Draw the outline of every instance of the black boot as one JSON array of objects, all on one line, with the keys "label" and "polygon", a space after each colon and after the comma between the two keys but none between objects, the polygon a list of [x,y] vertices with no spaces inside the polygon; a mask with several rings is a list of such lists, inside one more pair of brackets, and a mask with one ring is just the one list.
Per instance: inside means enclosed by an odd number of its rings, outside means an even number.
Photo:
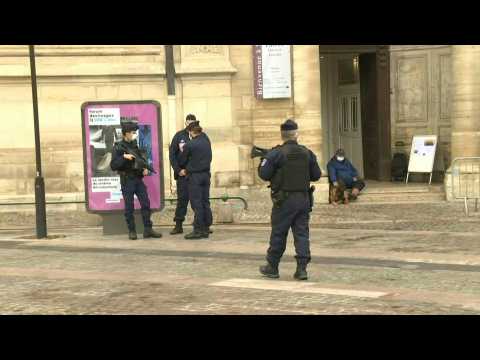
[{"label": "black boot", "polygon": [[133,231],[129,231],[129,239],[132,240],[137,240],[137,234],[135,230],[131,230]]},{"label": "black boot", "polygon": [[155,231],[150,227],[147,227],[144,229],[143,238],[161,238],[162,236],[162,234]]},{"label": "black boot", "polygon": [[294,278],[297,280],[306,280],[308,279],[308,275],[306,269],[306,264],[297,264],[296,273],[295,271]]},{"label": "black boot", "polygon": [[[205,238],[205,234],[202,232],[198,230],[194,230],[194,231],[186,235],[185,236],[184,238],[189,240],[193,240]],[[208,238],[208,233],[207,236]]]},{"label": "black boot", "polygon": [[182,234],[183,232],[182,222],[177,222],[174,228],[170,233],[171,235]]},{"label": "black boot", "polygon": [[269,278],[279,278],[278,266],[275,267],[273,266],[269,263],[265,264],[267,265],[261,266],[260,265],[260,270],[259,268],[261,274]]},{"label": "black boot", "polygon": [[202,229],[202,231],[200,231],[202,234],[202,238],[209,238],[209,234],[210,234],[209,228],[204,228],[206,229]]}]

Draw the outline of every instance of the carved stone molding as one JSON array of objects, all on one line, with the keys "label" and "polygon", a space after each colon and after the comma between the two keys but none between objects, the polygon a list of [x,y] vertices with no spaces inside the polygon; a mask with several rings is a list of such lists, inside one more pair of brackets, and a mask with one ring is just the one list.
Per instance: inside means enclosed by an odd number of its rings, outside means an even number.
[{"label": "carved stone molding", "polygon": [[448,48],[452,46],[450,45],[390,45],[389,48],[390,48],[390,52],[407,51],[426,50],[442,48]]},{"label": "carved stone molding", "polygon": [[427,55],[422,56],[403,56],[396,59],[394,70],[396,74],[395,85],[395,102],[397,113],[395,117],[397,123],[423,123],[427,124],[428,72]]},{"label": "carved stone molding", "polygon": [[440,65],[439,73],[440,91],[439,98],[440,106],[439,113],[441,121],[446,121],[450,122],[451,114],[452,83],[452,68],[451,55],[449,54],[439,55],[439,67]]},{"label": "carved stone molding", "polygon": [[[164,45],[123,45],[119,46],[101,45],[40,45],[35,47],[38,77],[62,77],[111,76],[161,76],[165,75],[164,56]],[[15,46],[0,46],[0,77],[24,77],[30,75],[28,46],[13,45]]]},{"label": "carved stone molding", "polygon": [[[36,61],[37,72],[37,76],[42,77],[67,77],[71,78],[82,77],[95,77],[114,76],[127,77],[137,76],[135,77],[165,76],[165,67],[160,63],[146,59],[126,59],[126,61],[119,61],[118,57],[111,56],[102,58],[106,61],[99,62],[97,57],[85,57],[73,59],[69,56],[68,61],[59,61],[64,59],[60,57],[56,58],[48,57],[38,57]],[[0,58],[0,78],[21,78],[30,76],[30,69],[28,59],[23,59],[20,63],[17,58],[8,57],[10,58]],[[17,63],[13,63],[12,60],[17,60]]]},{"label": "carved stone molding", "polygon": [[[163,61],[164,57],[164,45],[38,45],[34,47],[36,55],[41,56],[106,56],[139,55],[149,55],[158,56],[159,60]],[[0,57],[19,56],[28,56],[28,46],[24,45],[2,45],[0,48]]]},{"label": "carved stone molding", "polygon": [[176,73],[180,75],[184,75],[221,74],[232,74],[237,71],[230,62],[229,45],[180,45],[180,62],[176,64]]},{"label": "carved stone molding", "polygon": [[220,56],[224,55],[224,50],[226,49],[220,45],[189,45],[187,49],[187,54],[191,56],[204,55],[220,55]]}]

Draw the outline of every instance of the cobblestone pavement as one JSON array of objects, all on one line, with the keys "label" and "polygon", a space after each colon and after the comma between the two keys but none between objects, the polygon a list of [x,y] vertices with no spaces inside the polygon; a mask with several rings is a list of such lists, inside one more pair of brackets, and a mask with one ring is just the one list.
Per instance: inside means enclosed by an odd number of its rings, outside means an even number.
[{"label": "cobblestone pavement", "polygon": [[[124,236],[102,236],[101,228],[82,228],[50,231],[51,235],[65,236],[46,240],[32,240],[32,233],[25,231],[0,231],[0,314],[480,314],[480,235],[474,231],[416,230],[390,231],[358,228],[336,229],[312,228],[311,233],[312,262],[309,267],[310,281],[299,283],[292,279],[295,266],[292,240],[290,235],[288,247],[280,268],[281,280],[265,280],[258,273],[258,267],[263,263],[269,235],[268,226],[215,226],[215,233],[207,240],[188,241],[181,237],[168,235],[169,228],[158,228],[165,234],[162,239],[130,241]],[[240,279],[247,284],[257,282],[257,287],[217,286],[217,282]],[[386,293],[381,296],[369,298],[355,295],[357,291]],[[324,289],[342,290],[344,295],[333,295]]]}]

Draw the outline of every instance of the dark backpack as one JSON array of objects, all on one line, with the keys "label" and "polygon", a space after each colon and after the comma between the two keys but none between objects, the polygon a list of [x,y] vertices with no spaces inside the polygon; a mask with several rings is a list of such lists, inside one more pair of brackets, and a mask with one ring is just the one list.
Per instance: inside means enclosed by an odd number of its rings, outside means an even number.
[{"label": "dark backpack", "polygon": [[391,176],[393,180],[401,179],[405,179],[408,171],[408,159],[406,155],[402,153],[395,153],[392,160],[391,167]]}]

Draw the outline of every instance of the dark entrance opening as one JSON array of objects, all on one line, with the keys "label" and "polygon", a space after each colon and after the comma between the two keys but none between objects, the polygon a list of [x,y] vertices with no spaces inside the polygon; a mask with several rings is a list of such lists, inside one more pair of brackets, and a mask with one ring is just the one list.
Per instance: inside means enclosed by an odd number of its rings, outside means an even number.
[{"label": "dark entrance opening", "polygon": [[389,46],[381,45],[320,45],[320,56],[324,69],[322,73],[322,110],[326,139],[324,149],[328,158],[332,156],[334,149],[340,141],[343,123],[338,118],[343,118],[340,112],[336,110],[342,95],[339,91],[338,68],[335,63],[349,55],[358,57],[358,77],[360,89],[361,144],[358,150],[363,153],[363,171],[365,179],[384,181],[391,181],[391,160],[392,156],[391,145],[390,100],[390,69]]},{"label": "dark entrance opening", "polygon": [[360,53],[359,58],[360,86],[362,131],[362,140],[365,178],[370,179],[384,181],[390,181],[391,177],[391,137],[390,114],[390,73],[389,64],[388,47],[384,46],[378,46],[375,52],[365,53]]}]

